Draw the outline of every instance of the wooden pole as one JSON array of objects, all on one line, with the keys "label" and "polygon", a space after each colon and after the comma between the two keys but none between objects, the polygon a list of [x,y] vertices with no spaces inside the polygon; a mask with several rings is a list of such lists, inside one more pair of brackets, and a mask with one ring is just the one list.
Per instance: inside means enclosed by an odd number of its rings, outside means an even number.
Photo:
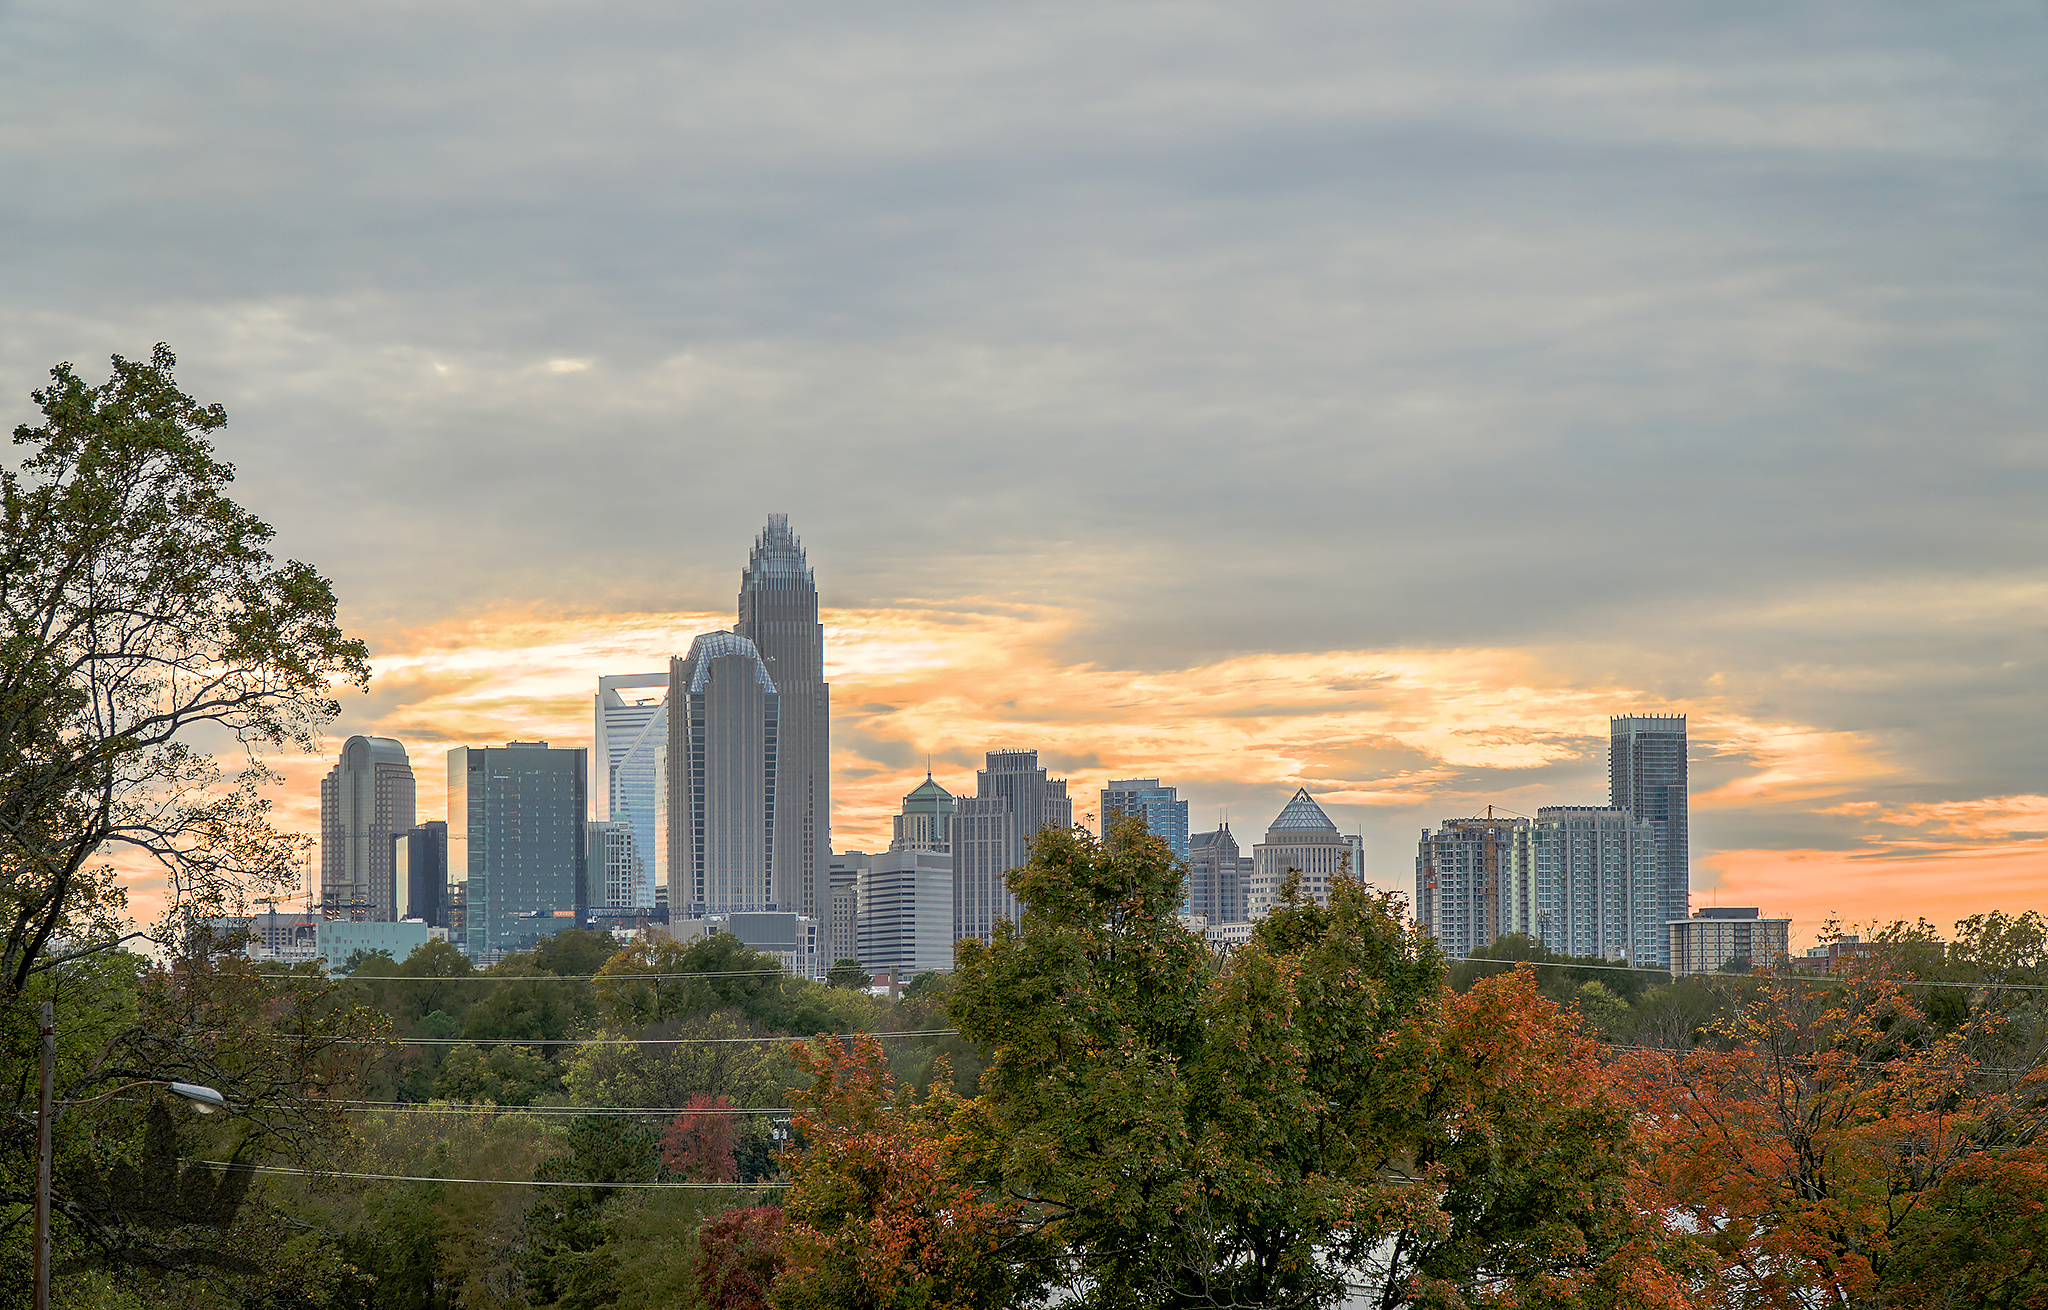
[{"label": "wooden pole", "polygon": [[41,1040],[37,1171],[34,1225],[34,1310],[49,1310],[51,1249],[50,1242],[50,1209],[52,1185],[52,1135],[55,1040],[53,1004],[44,1000],[40,1010],[40,1034]]}]

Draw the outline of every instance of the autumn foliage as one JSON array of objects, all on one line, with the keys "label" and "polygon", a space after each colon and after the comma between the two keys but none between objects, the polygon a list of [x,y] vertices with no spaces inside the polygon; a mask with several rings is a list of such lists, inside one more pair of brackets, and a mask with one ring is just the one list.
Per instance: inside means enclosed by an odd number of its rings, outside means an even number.
[{"label": "autumn foliage", "polygon": [[2010,1017],[1988,1004],[1952,1030],[1936,1026],[1882,959],[1873,959],[1843,980],[1773,977],[1709,1028],[1710,1042],[1688,1052],[1630,1051],[1617,1064],[1617,1080],[1644,1116],[1641,1206],[1670,1217],[1711,1260],[1698,1302],[1716,1308],[2027,1306],[2048,1305],[2042,1262],[2048,1251],[2048,1178],[2038,1137],[2048,1118],[2048,1070],[2009,1039]]}]

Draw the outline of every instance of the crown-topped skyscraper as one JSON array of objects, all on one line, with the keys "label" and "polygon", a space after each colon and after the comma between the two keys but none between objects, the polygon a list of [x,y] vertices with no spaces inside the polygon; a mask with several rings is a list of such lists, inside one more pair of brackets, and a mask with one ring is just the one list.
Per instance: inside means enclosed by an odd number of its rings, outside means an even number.
[{"label": "crown-topped skyscraper", "polygon": [[751,641],[763,659],[779,697],[773,879],[779,907],[812,917],[824,928],[831,911],[830,887],[829,687],[822,677],[822,630],[815,579],[800,540],[791,532],[787,514],[773,513],[756,542],[742,576],[735,632]]}]

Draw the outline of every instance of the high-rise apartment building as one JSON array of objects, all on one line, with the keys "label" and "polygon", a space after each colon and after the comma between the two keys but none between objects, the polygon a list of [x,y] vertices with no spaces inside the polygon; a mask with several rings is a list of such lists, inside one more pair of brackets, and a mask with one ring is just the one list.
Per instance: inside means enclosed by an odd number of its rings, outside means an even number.
[{"label": "high-rise apartment building", "polygon": [[787,514],[771,514],[743,572],[734,633],[750,641],[765,665],[779,700],[779,738],[776,751],[773,862],[776,902],[780,907],[817,920],[822,934],[830,938],[830,797],[829,686],[823,681],[821,624],[815,579],[800,541],[790,530]]},{"label": "high-rise apartment building", "polygon": [[1030,842],[1042,828],[1072,826],[1072,808],[1065,779],[1052,779],[1038,764],[1036,750],[999,750],[986,753],[986,768],[977,772],[977,795],[960,799],[952,823],[954,938],[990,938],[995,921],[1018,919],[1016,901],[1007,884],[1007,873],[1028,862]]},{"label": "high-rise apartment building", "polygon": [[1686,715],[1615,715],[1610,721],[1610,806],[1625,810],[1653,824],[1663,920],[1682,920],[1689,916],[1689,816]]},{"label": "high-rise apartment building", "polygon": [[1185,861],[1189,854],[1189,803],[1177,797],[1177,788],[1161,785],[1158,779],[1111,780],[1102,790],[1099,812],[1103,836],[1109,837],[1114,822],[1119,818],[1138,818],[1144,820],[1150,832],[1164,841],[1177,859]]},{"label": "high-rise apartment building", "polygon": [[895,818],[891,850],[949,852],[953,818],[958,807],[952,794],[935,782],[928,769],[926,780],[903,797],[901,812]]},{"label": "high-rise apartment building", "polygon": [[462,924],[460,945],[473,957],[492,958],[505,952],[530,948],[543,937],[577,924],[585,907],[588,751],[582,748],[558,749],[543,741],[511,742],[502,747],[456,748],[448,752],[448,799],[450,858]]},{"label": "high-rise apartment building", "polygon": [[1265,842],[1255,845],[1247,911],[1250,918],[1260,918],[1279,901],[1291,871],[1301,873],[1300,891],[1303,896],[1327,907],[1332,883],[1339,875],[1358,877],[1361,865],[1360,841],[1342,835],[1324,810],[1305,789],[1299,789],[1269,827]]},{"label": "high-rise apartment building", "polygon": [[398,895],[395,881],[393,836],[416,825],[416,783],[403,745],[393,738],[353,736],[346,740],[339,761],[322,781],[321,903],[327,917],[357,921],[394,922]]},{"label": "high-rise apartment building", "polygon": [[777,856],[778,843],[791,829],[781,822],[782,701],[769,667],[752,641],[733,632],[717,631],[696,637],[687,655],[672,660],[667,706],[668,756],[666,761],[668,906],[672,918],[744,912],[792,911],[786,879],[794,876]]},{"label": "high-rise apartment building", "polygon": [[1649,967],[1665,965],[1668,948],[1664,926],[1656,837],[1652,823],[1619,807],[1558,806],[1540,808],[1530,837],[1534,848],[1538,933],[1549,949],[1572,955],[1601,957]]},{"label": "high-rise apartment building", "polygon": [[1703,907],[1688,919],[1668,921],[1668,966],[1674,974],[1700,974],[1717,972],[1730,965],[1752,968],[1771,968],[1789,958],[1791,919],[1763,919],[1756,907]]},{"label": "high-rise apartment building", "polygon": [[1416,921],[1429,930],[1448,955],[1457,959],[1488,945],[1497,937],[1509,933],[1533,934],[1536,922],[1536,887],[1533,824],[1528,818],[1504,816],[1444,820],[1436,832],[1424,831],[1418,850],[1414,910]]},{"label": "high-rise apartment building", "polygon": [[1225,821],[1215,830],[1190,836],[1188,854],[1187,913],[1204,917],[1212,924],[1246,922],[1252,857],[1241,855],[1236,839]]}]

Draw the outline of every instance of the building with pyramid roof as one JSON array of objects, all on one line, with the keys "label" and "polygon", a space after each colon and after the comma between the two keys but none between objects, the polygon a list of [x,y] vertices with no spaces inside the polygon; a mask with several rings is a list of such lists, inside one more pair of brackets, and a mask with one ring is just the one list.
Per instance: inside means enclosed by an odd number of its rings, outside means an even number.
[{"label": "building with pyramid roof", "polygon": [[1362,849],[1358,838],[1345,836],[1305,788],[1298,789],[1267,830],[1265,841],[1253,846],[1251,882],[1248,891],[1248,911],[1251,918],[1260,918],[1279,901],[1290,872],[1300,872],[1302,896],[1328,906],[1331,883],[1339,876],[1362,877]]},{"label": "building with pyramid roof", "polygon": [[895,818],[891,849],[950,853],[952,820],[957,808],[955,797],[941,785],[936,783],[928,769],[926,779],[903,798],[901,811]]}]

